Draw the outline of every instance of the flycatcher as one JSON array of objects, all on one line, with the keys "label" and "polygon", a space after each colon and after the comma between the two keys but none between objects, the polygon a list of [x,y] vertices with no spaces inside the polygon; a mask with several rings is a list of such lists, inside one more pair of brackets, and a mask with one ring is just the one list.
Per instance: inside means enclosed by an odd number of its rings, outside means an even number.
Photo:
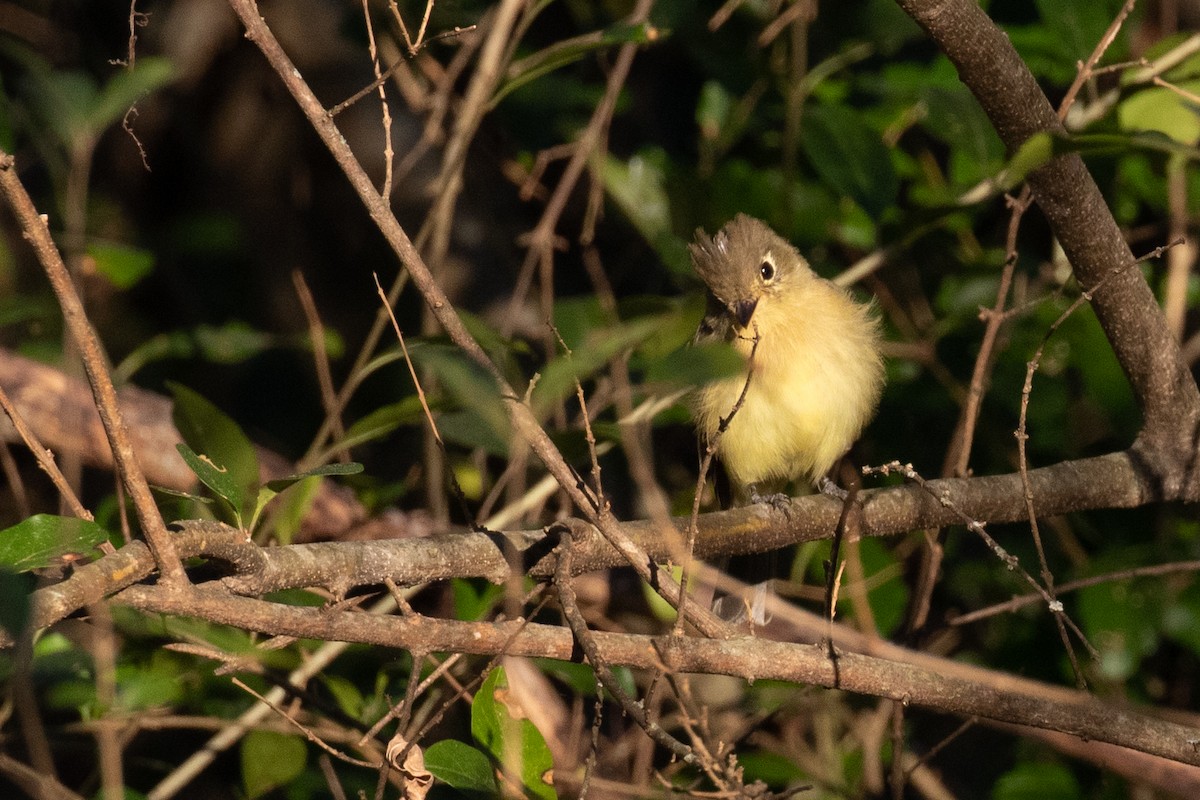
[{"label": "flycatcher", "polygon": [[694,341],[730,341],[748,360],[748,374],[711,383],[696,393],[693,406],[701,441],[713,442],[722,419],[731,416],[745,388],[745,397],[716,443],[716,452],[736,488],[758,500],[758,489],[765,484],[780,486],[801,476],[817,486],[859,436],[877,406],[884,381],[879,322],[870,303],[859,303],[841,288],[815,274],[796,249],[761,221],[740,213],[712,238],[698,229],[695,243],[689,246],[695,270],[709,288],[708,307]]}]

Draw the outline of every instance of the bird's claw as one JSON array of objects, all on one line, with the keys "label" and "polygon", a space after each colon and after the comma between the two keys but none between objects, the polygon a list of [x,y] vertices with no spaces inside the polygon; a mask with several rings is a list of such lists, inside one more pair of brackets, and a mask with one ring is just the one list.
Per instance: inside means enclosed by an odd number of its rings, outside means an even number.
[{"label": "bird's claw", "polygon": [[750,498],[752,503],[757,504],[766,504],[771,506],[775,510],[790,518],[791,514],[792,497],[784,493],[774,493],[766,495],[759,494],[756,488],[752,486],[750,489]]},{"label": "bird's claw", "polygon": [[819,492],[824,495],[834,498],[844,503],[850,494],[827,477],[822,477],[818,482],[817,487]]}]

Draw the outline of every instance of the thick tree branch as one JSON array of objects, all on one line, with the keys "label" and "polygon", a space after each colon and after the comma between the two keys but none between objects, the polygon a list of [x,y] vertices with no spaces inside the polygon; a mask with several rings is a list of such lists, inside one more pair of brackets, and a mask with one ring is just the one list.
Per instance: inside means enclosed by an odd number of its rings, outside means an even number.
[{"label": "thick tree branch", "polygon": [[[692,637],[662,637],[596,632],[592,635],[599,655],[606,664],[632,667],[783,680],[843,689],[954,713],[1028,725],[1127,747],[1183,763],[1200,766],[1200,730],[1105,704],[1089,695],[914,653],[912,663],[900,663],[852,653],[841,654],[835,668],[822,649],[811,645],[774,642],[751,637],[714,640]],[[265,633],[335,641],[358,642],[393,648],[546,657],[565,661],[579,658],[570,630],[518,620],[494,624],[443,620],[424,617],[387,617],[283,605],[234,596],[218,588],[199,587],[183,596],[152,586],[134,586],[118,595],[116,601],[145,611],[199,617]]]},{"label": "thick tree branch", "polygon": [[[537,531],[498,533],[459,532],[431,537],[361,542],[329,542],[260,549],[231,528],[213,522],[184,522],[174,540],[183,557],[209,556],[233,565],[235,574],[223,580],[228,590],[250,596],[292,587],[321,586],[340,596],[356,586],[382,585],[387,579],[400,586],[453,577],[483,577],[499,584],[513,571],[548,580],[555,570],[550,550],[557,540]],[[1021,493],[1019,474],[929,481],[929,491],[912,485],[862,491],[863,535],[886,537],[917,529],[960,524],[962,514],[990,524],[1025,520],[1025,508],[1012,500]],[[757,505],[699,516],[695,555],[703,559],[724,555],[766,551],[831,536],[842,504],[823,495],[794,499],[787,516]],[[1128,454],[1113,454],[1034,470],[1029,473],[1037,514],[1044,517],[1091,509],[1136,507],[1154,499],[1150,486],[1138,484],[1139,472]],[[79,569],[65,581],[33,593],[33,625],[41,628],[148,576],[155,566],[147,548],[136,542]],[[579,519],[574,523],[587,528],[576,544],[574,573],[627,565],[626,556]],[[622,534],[649,559],[665,563],[674,551],[653,520],[622,523]],[[691,519],[682,517],[672,521],[679,532],[685,531]]]},{"label": "thick tree branch", "polygon": [[[1139,270],[1126,268],[1135,260],[1103,197],[1079,155],[1069,154],[1060,156],[1028,177],[1034,196],[1069,259],[1085,292],[1105,282],[1092,298],[1093,307],[1142,407],[1145,419],[1135,450],[1141,468],[1159,485],[1157,493],[1166,499],[1200,499],[1200,465],[1196,462],[1200,429],[1200,393],[1151,291]],[[896,0],[899,4],[937,43],[958,69],[961,80],[974,94],[1011,153],[1036,133],[1066,134],[1058,116],[1007,37],[974,0]]]}]

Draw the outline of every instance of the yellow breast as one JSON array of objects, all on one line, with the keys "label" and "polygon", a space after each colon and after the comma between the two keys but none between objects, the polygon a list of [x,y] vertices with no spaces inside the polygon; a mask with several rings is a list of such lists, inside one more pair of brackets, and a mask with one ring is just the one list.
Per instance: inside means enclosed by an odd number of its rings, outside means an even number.
[{"label": "yellow breast", "polygon": [[[814,483],[824,476],[855,441],[875,409],[882,388],[883,370],[879,349],[878,324],[867,305],[860,304],[829,282],[813,279],[779,294],[766,294],[758,303],[747,338],[756,326],[759,340],[751,365],[750,384],[743,402],[717,443],[717,451],[734,483],[742,486],[803,476]],[[705,386],[696,397],[695,408],[699,430],[711,442],[721,419],[731,413],[746,383],[745,375]],[[738,340],[737,347],[749,358],[752,342],[748,338]]]}]

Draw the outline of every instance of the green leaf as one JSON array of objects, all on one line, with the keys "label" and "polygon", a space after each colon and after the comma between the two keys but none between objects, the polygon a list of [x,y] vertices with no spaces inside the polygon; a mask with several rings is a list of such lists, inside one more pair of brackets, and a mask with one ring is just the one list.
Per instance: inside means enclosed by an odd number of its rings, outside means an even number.
[{"label": "green leaf", "polygon": [[[276,345],[278,341],[276,337],[255,329],[241,321],[232,321],[218,326],[202,325],[188,331],[175,331],[154,336],[135,348],[118,366],[115,372],[118,377],[125,380],[150,363],[173,358],[183,359],[199,357],[214,363],[225,364],[241,363]],[[309,346],[307,334],[299,340],[305,347]]]},{"label": "green leaf", "polygon": [[265,485],[276,492],[281,492],[297,482],[312,477],[338,476],[358,474],[364,471],[363,465],[356,462],[332,463],[310,469],[300,473],[272,480]]},{"label": "green leaf", "polygon": [[[1193,145],[1200,141],[1200,110],[1194,102],[1165,87],[1150,87],[1137,92],[1122,100],[1117,107],[1117,120],[1123,130],[1137,132],[1158,132],[1181,144]],[[1200,81],[1192,80],[1179,84],[1179,88],[1192,93],[1200,91]]]},{"label": "green leaf", "polygon": [[113,243],[93,243],[88,245],[87,252],[94,262],[96,271],[118,289],[129,289],[152,272],[155,261],[154,254],[146,250]]},{"label": "green leaf", "polygon": [[894,203],[899,190],[899,182],[888,150],[879,134],[865,123],[860,115],[848,107],[815,105],[806,108],[802,138],[803,147],[813,168],[830,187],[854,200],[876,220]]},{"label": "green leaf", "polygon": [[254,530],[265,507],[274,497],[299,482],[312,478],[335,475],[347,475],[361,473],[363,469],[362,465],[355,462],[331,464],[315,468],[302,473],[273,480],[258,488],[253,511],[249,514],[246,526],[247,530]]},{"label": "green leaf", "polygon": [[805,773],[793,760],[777,753],[758,750],[739,754],[738,763],[745,771],[745,777],[748,783],[755,780],[761,780],[773,789],[779,790],[805,778]]},{"label": "green leaf", "polygon": [[1103,676],[1114,681],[1126,680],[1136,672],[1142,659],[1154,651],[1159,642],[1159,621],[1162,615],[1162,597],[1154,583],[1139,581],[1106,583],[1082,589],[1078,594],[1077,601],[1079,608],[1078,619],[1088,638],[1100,652],[1098,667]]},{"label": "green leaf", "polygon": [[645,150],[633,156],[626,162],[609,155],[603,164],[602,175],[607,193],[646,241],[655,245],[665,237],[673,237],[670,214],[670,201],[666,191],[666,178],[664,166],[669,160],[668,156],[661,150]]},{"label": "green leaf", "polygon": [[12,116],[13,103],[14,99],[4,86],[4,81],[0,78],[0,148],[10,153],[15,151],[15,145],[14,128]]},{"label": "green leaf", "polygon": [[364,706],[364,698],[358,687],[351,681],[344,677],[335,675],[321,674],[318,678],[327,691],[332,695],[339,708],[344,714],[353,719],[361,719]]},{"label": "green leaf", "polygon": [[463,418],[453,419],[446,413],[438,418],[439,430],[448,437],[450,428],[457,426],[459,431],[466,433],[467,440],[462,443],[473,445],[486,445],[490,448],[498,447],[501,453],[505,453],[511,437],[509,420],[494,379],[481,367],[468,359],[458,348],[439,343],[415,342],[409,345],[412,358],[419,368],[430,370],[438,381],[441,391],[461,409],[469,413],[468,427],[463,425]]},{"label": "green leaf", "polygon": [[184,701],[187,687],[180,682],[181,661],[176,654],[160,651],[152,656],[150,663],[122,664],[118,667],[116,676],[118,691],[117,703],[122,712],[132,712],[155,708],[172,708]]},{"label": "green leaf", "polygon": [[471,710],[471,727],[473,736],[500,764],[519,763],[521,781],[532,797],[555,800],[556,794],[548,778],[552,775],[553,759],[542,735],[521,711],[514,715],[509,708],[510,699],[505,671],[501,666],[490,673],[477,694]]},{"label": "green leaf", "polygon": [[860,556],[869,587],[869,602],[876,626],[882,635],[890,636],[904,620],[909,601],[908,585],[902,579],[903,572],[890,550],[877,538],[864,538],[859,542]]},{"label": "green leaf", "polygon": [[94,139],[98,134],[90,124],[91,114],[98,102],[98,87],[90,76],[80,72],[51,72],[48,64],[39,63],[26,74],[26,80],[29,85],[25,93],[40,121],[55,136],[62,147],[72,149]]},{"label": "green leaf", "polygon": [[[1087,59],[1103,36],[1121,6],[1120,0],[1035,0],[1045,28],[1054,36],[1060,56],[1073,70],[1078,63]],[[1105,54],[1106,60],[1119,61],[1125,57],[1124,35],[1118,37]]]},{"label": "green leaf", "polygon": [[[252,444],[236,423],[199,394],[177,383],[169,382],[168,386],[175,399],[173,419],[183,439],[198,458],[200,453],[211,468],[197,474],[207,485],[230,503],[240,520],[249,518],[251,509],[247,505],[254,502],[259,479],[259,465]],[[192,459],[188,464],[196,469]]]},{"label": "green leaf", "polygon": [[992,800],[1074,800],[1081,796],[1079,785],[1071,772],[1064,765],[1048,763],[1021,763],[1001,777],[992,790]]},{"label": "green leaf", "polygon": [[450,582],[456,620],[475,621],[482,620],[492,610],[505,594],[505,587],[496,585],[481,579],[455,579]]},{"label": "green leaf", "polygon": [[177,451],[202,483],[228,504],[238,526],[246,528],[252,509],[246,507],[251,497],[246,487],[240,485],[228,470],[222,468],[206,457],[197,454],[184,443],[176,444]]},{"label": "green leaf", "polygon": [[604,366],[619,353],[653,336],[663,325],[663,320],[657,317],[649,317],[589,331],[580,345],[572,349],[572,353],[559,356],[552,360],[543,368],[532,395],[532,400],[535,411],[544,411],[575,391],[576,381],[585,379]]},{"label": "green leaf", "polygon": [[489,797],[498,796],[494,766],[485,753],[462,742],[450,738],[429,745],[424,754],[425,766],[435,777],[452,787],[461,791],[479,793]]},{"label": "green leaf", "polygon": [[635,25],[615,25],[603,30],[592,32],[557,42],[531,55],[512,62],[505,74],[505,82],[501,84],[489,106],[494,108],[504,97],[524,85],[554,70],[574,62],[595,51],[629,43],[644,44],[661,39],[665,33],[648,22]]},{"label": "green leaf", "polygon": [[1200,155],[1200,151],[1182,147],[1166,139],[1151,135],[1090,134],[1073,136],[1040,132],[1032,136],[1021,145],[997,179],[997,183],[1006,190],[1018,185],[1032,172],[1048,163],[1059,155],[1073,152],[1087,155],[1124,154],[1133,148],[1144,148],[1160,152]]},{"label": "green leaf", "polygon": [[962,84],[956,82],[953,86],[936,85],[921,88],[920,96],[927,112],[921,127],[951,147],[949,152],[951,178],[957,187],[964,188],[974,185],[995,172],[1003,165],[1006,154],[1003,143],[975,98]]},{"label": "green leaf", "polygon": [[241,744],[241,766],[244,791],[251,800],[264,795],[276,788],[286,786],[304,770],[307,758],[307,748],[304,742],[295,736],[265,731],[250,731]]},{"label": "green leaf", "polygon": [[231,364],[240,363],[258,355],[276,344],[275,338],[240,321],[232,321],[219,326],[201,325],[196,327],[193,332],[193,338],[200,355],[211,362],[222,364]]},{"label": "green leaf", "polygon": [[300,482],[284,494],[272,518],[274,523],[271,533],[280,545],[288,545],[292,542],[318,493],[320,486],[320,478],[310,478]]},{"label": "green leaf", "polygon": [[347,430],[345,436],[327,450],[334,451],[347,449],[361,444],[383,438],[399,427],[415,423],[423,419],[423,412],[417,395],[411,395],[398,402],[381,407],[354,422]]},{"label": "green leaf", "polygon": [[718,81],[708,80],[702,87],[696,106],[695,119],[702,138],[709,141],[717,139],[726,125],[735,104],[733,96]]},{"label": "green leaf", "polygon": [[37,514],[0,532],[0,566],[6,567],[15,572],[24,572],[60,564],[64,557],[75,554],[89,554],[99,544],[109,538],[108,531],[94,522],[77,518],[43,514]]},{"label": "green leaf", "polygon": [[132,68],[122,68],[116,72],[101,90],[90,116],[90,121],[96,132],[100,132],[124,117],[128,110],[146,95],[169,82],[173,76],[174,68],[169,59],[154,57],[139,57]]},{"label": "green leaf", "polygon": [[31,608],[30,595],[36,585],[35,577],[28,574],[19,574],[5,567],[0,567],[0,627],[14,640],[21,635],[27,625]]},{"label": "green leaf", "polygon": [[645,375],[646,383],[663,384],[682,387],[701,386],[707,383],[744,374],[746,369],[745,359],[731,344],[723,342],[708,342],[678,349],[668,357],[651,363]]}]

